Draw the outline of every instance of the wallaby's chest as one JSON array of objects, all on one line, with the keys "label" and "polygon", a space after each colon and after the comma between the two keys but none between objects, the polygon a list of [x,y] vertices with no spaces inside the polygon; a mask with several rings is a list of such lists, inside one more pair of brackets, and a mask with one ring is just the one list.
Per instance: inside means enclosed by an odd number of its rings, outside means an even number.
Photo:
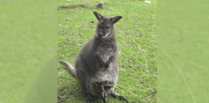
[{"label": "wallaby's chest", "polygon": [[110,81],[114,83],[114,85],[117,81],[118,79],[118,75],[120,75],[116,72],[118,68],[109,68],[109,70],[103,70],[99,69],[95,74],[90,77],[90,81],[91,83],[105,81],[109,81],[110,83]]},{"label": "wallaby's chest", "polygon": [[104,61],[102,62],[107,62],[107,61],[111,56],[116,54],[117,50],[117,47],[113,44],[103,44],[97,47],[97,53],[96,51],[97,55],[101,56],[99,57]]}]

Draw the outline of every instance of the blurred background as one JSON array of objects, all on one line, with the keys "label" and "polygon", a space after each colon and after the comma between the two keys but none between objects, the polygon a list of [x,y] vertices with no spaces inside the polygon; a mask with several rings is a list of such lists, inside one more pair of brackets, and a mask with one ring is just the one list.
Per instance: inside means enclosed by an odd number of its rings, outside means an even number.
[{"label": "blurred background", "polygon": [[[162,1],[150,0],[151,3],[138,0],[107,0],[102,2],[104,3],[103,10],[97,11],[107,17],[121,15],[125,17],[115,25],[119,40],[121,53],[119,58],[119,62],[121,74],[128,78],[121,79],[117,88],[122,88],[123,91],[117,91],[126,96],[136,103],[156,103],[156,96],[159,103],[207,103],[208,99],[207,97],[209,92],[207,79],[208,77],[208,61],[209,57],[208,46],[209,42],[208,29],[208,1],[203,0],[195,1],[180,0],[170,1]],[[79,50],[87,41],[93,37],[91,33],[95,27],[96,21],[92,12],[93,10],[97,10],[95,5],[101,1],[91,1],[57,0],[42,0],[1,0],[0,3],[0,88],[0,103],[57,103],[57,96],[68,93],[64,88],[62,92],[58,92],[63,85],[69,86],[71,82],[78,87],[77,80],[69,79],[67,74],[63,69],[57,70],[60,65],[56,62],[60,59],[66,60],[73,64],[76,56]],[[72,37],[80,36],[80,40],[72,41],[72,45],[77,44],[74,51],[69,54],[65,53],[68,47],[64,50],[59,50],[58,44],[65,46],[67,36],[62,30],[68,33],[79,34]],[[149,83],[156,83],[156,80],[149,79],[151,68],[157,68],[157,83],[154,90]],[[71,9],[62,9],[58,10],[58,7],[70,5],[82,5],[79,7],[70,6]],[[139,64],[142,72],[138,72],[134,75],[129,76]],[[139,80],[133,77],[144,77],[149,69],[149,73],[146,79],[139,78]],[[144,83],[130,82],[127,80],[136,81],[148,80]],[[150,52],[156,45],[158,52]],[[157,65],[150,65],[151,61],[157,61]],[[78,100],[80,94],[78,93],[78,97],[72,97],[72,100]],[[152,60],[153,56],[157,54],[156,60]],[[137,33],[143,36],[139,37],[135,31],[142,31]],[[136,87],[144,88],[148,85],[147,89],[139,89]],[[131,58],[136,58],[139,62],[134,61]],[[59,88],[58,83],[64,83]],[[73,24],[76,20],[78,27]],[[144,58],[145,57],[148,65],[146,70],[146,62]],[[131,55],[133,49],[135,54]],[[81,34],[81,31],[88,35]],[[133,31],[135,35],[130,35]],[[138,97],[138,101],[133,100]],[[153,47],[149,46],[152,42]],[[58,79],[59,75],[63,78]],[[157,36],[157,45],[155,39]],[[64,96],[61,98],[70,98]],[[76,29],[71,32],[72,28]],[[152,93],[153,90],[158,92]],[[62,38],[65,34],[66,38]],[[128,89],[122,85],[126,85]],[[147,57],[151,58],[148,61]],[[149,93],[154,94],[149,96]],[[62,79],[69,82],[62,81]],[[128,46],[128,49],[124,48]],[[130,59],[127,59],[129,55]],[[132,39],[136,42],[135,44]],[[67,25],[70,27],[65,27]],[[135,55],[137,53],[140,55]]]}]

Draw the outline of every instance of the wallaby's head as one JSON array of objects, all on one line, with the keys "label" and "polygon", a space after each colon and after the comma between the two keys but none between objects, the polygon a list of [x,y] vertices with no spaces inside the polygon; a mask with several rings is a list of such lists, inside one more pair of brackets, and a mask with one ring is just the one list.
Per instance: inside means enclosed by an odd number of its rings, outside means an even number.
[{"label": "wallaby's head", "polygon": [[99,94],[99,97],[104,101],[102,102],[107,103],[107,92],[105,90],[104,86],[102,82],[94,82],[96,83],[91,83],[94,87],[97,94],[98,96]]},{"label": "wallaby's head", "polygon": [[97,82],[91,83],[95,89],[95,90],[97,94],[98,96],[99,94],[99,97],[104,101],[102,102],[107,103],[107,94],[108,94],[106,90],[108,90],[114,86],[115,85],[109,84],[111,85],[105,85],[110,82],[106,81],[104,82]]},{"label": "wallaby's head", "polygon": [[122,17],[123,16],[118,16],[111,18],[107,18],[96,12],[93,12],[99,22],[98,22],[96,30],[96,34],[95,36],[99,38],[104,38],[111,37],[111,36],[116,34],[112,33],[114,32],[114,24],[119,21]]}]

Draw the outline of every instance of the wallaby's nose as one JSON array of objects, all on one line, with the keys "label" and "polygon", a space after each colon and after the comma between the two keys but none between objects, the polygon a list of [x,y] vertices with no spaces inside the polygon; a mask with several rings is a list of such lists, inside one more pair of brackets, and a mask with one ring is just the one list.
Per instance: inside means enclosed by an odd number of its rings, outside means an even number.
[{"label": "wallaby's nose", "polygon": [[101,33],[100,31],[98,34],[98,37],[102,37],[103,35],[102,31]]}]

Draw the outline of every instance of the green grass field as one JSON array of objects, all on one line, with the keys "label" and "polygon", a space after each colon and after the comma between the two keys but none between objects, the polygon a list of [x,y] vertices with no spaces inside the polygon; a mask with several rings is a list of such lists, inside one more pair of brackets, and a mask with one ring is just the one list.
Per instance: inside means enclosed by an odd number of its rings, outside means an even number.
[{"label": "green grass field", "polygon": [[208,23],[208,5],[209,1],[191,1],[189,2],[185,0],[177,0],[175,1],[168,1],[160,2],[158,6],[158,21],[157,25],[158,29],[157,32],[159,33],[158,38],[158,54],[157,58],[158,66],[157,64],[158,70],[158,82],[157,80],[158,86],[158,103],[209,103],[208,95],[209,91],[208,86],[209,86],[208,77],[208,69],[209,65],[208,60],[209,60],[208,56],[209,54],[208,50],[209,40],[208,32],[209,34]]},{"label": "green grass field", "polygon": [[[114,91],[128,98],[130,102],[139,103],[157,103],[157,58],[156,60],[157,52],[157,45],[156,41],[157,37],[156,30],[156,20],[157,0],[151,0],[152,4],[145,3],[141,1],[127,0],[104,0],[104,9],[97,9],[95,5],[101,1],[95,0],[88,1],[80,0],[70,0],[69,2],[65,0],[59,0],[59,6],[64,6],[69,7],[64,9],[60,8],[58,11],[58,61],[63,60],[67,61],[74,66],[75,61],[82,47],[90,40],[94,37],[97,20],[92,11],[96,11],[104,16],[108,17],[112,17],[120,15],[123,17],[115,26],[116,35],[117,41],[119,45],[119,49],[120,53],[118,59],[118,64],[120,72],[119,76],[119,80]],[[58,101],[62,101],[65,103],[83,103],[87,102],[84,96],[83,97],[81,86],[76,79],[73,78],[65,69],[61,68],[62,69],[58,69],[58,81],[57,94],[59,98]],[[108,103],[116,103],[123,102],[118,99],[115,99],[108,95]],[[102,100],[96,100],[96,102],[102,103]],[[106,9],[108,8],[113,8],[110,10]],[[58,64],[58,68],[62,65]],[[93,21],[93,23],[89,22]]]},{"label": "green grass field", "polygon": [[[62,68],[58,70],[58,80],[57,77],[57,67],[62,66],[58,64],[59,59],[69,61],[74,67],[74,62],[80,50],[84,44],[94,36],[94,30],[97,21],[92,12],[97,11],[105,16],[110,17],[118,15],[124,16],[115,26],[120,50],[120,54],[118,60],[120,72],[120,78],[116,88],[117,92],[127,97],[130,101],[135,103],[140,102],[177,103],[208,103],[209,83],[207,79],[208,77],[209,58],[208,45],[209,45],[208,26],[208,7],[209,1],[204,0],[194,1],[182,0],[168,1],[159,1],[157,15],[157,40],[157,58],[155,49],[156,43],[156,39],[154,39],[153,34],[156,34],[156,15],[157,1],[151,0],[151,4],[142,3],[138,0],[132,1],[125,0],[115,1],[104,1],[105,9],[99,11],[93,6],[100,1],[81,1],[69,0],[71,2],[51,0],[50,2],[47,0],[0,0],[0,84],[0,103],[57,103],[57,94],[64,102],[77,103],[87,103],[81,91],[78,81],[74,79]],[[75,9],[65,9],[57,11],[57,5],[64,5]],[[109,96],[108,101],[115,103],[120,103],[120,101]],[[57,47],[57,39],[59,43],[58,60],[56,60]],[[145,58],[147,61],[147,67],[150,73],[147,75]],[[157,84],[156,81],[156,72],[153,70],[157,68]],[[109,6],[113,10],[106,10]],[[77,8],[75,5],[84,5]],[[89,25],[90,20],[95,22]],[[60,92],[63,87],[67,88]],[[57,25],[57,15],[59,24]],[[142,48],[142,54],[140,49],[137,48]],[[155,93],[157,88],[157,96]],[[57,32],[57,27],[60,30]],[[158,65],[156,66],[156,59]],[[57,86],[57,79],[59,85]]]},{"label": "green grass field", "polygon": [[[31,88],[35,81],[37,76],[43,68],[52,58],[56,56],[56,47],[57,43],[56,42],[57,38],[56,37],[56,23],[57,25],[56,16],[56,12],[55,10],[56,6],[56,2],[51,2],[32,0],[28,1],[22,0],[14,1],[0,0],[0,29],[0,73],[0,103],[23,103],[25,98],[26,98],[27,94],[33,96],[33,93],[27,93],[33,88]],[[42,93],[47,91],[43,89]],[[49,4],[46,8],[45,4]],[[54,8],[54,11],[50,10]],[[54,67],[56,69],[56,63]],[[35,103],[30,101],[29,103]]]}]

